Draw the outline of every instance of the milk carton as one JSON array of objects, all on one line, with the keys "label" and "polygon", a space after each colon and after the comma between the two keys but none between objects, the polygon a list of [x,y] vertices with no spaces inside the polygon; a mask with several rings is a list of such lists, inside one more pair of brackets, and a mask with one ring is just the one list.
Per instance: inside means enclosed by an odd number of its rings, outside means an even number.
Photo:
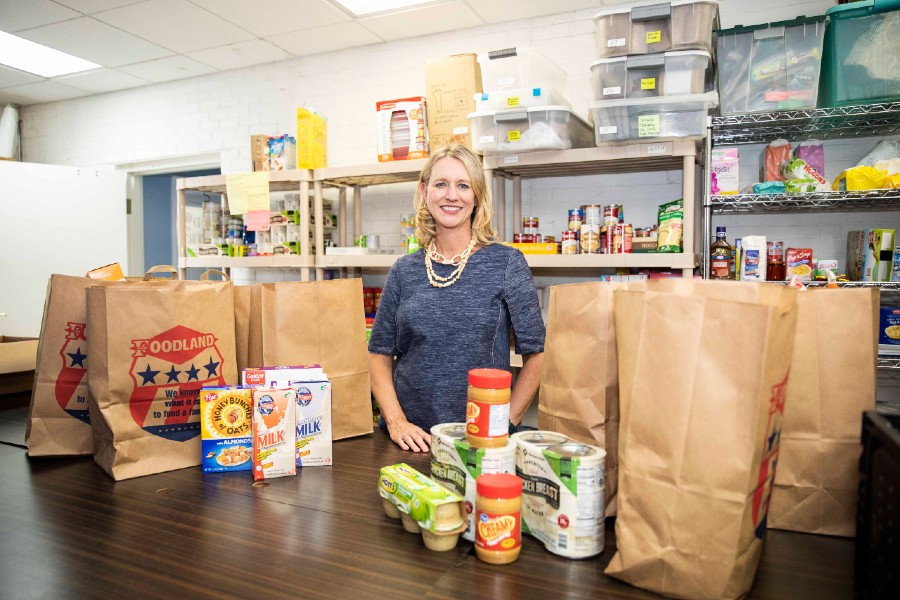
[{"label": "milk carton", "polygon": [[261,480],[296,474],[295,448],[296,442],[295,418],[296,412],[295,391],[290,388],[257,387],[252,390],[253,406],[253,472],[254,480]]},{"label": "milk carton", "polygon": [[331,382],[325,377],[317,377],[310,381],[292,381],[291,385],[296,395],[296,415],[295,419],[296,439],[296,463],[297,467],[322,466],[330,466],[332,462],[331,394]]},{"label": "milk carton", "polygon": [[224,387],[203,387],[200,393],[201,415],[201,466],[203,472],[249,471],[252,467],[252,393],[250,388],[234,386]]}]

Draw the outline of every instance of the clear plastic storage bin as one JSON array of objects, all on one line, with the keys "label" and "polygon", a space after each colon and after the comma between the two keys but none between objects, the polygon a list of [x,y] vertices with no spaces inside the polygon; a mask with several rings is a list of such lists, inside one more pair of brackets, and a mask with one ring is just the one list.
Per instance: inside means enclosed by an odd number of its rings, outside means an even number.
[{"label": "clear plastic storage bin", "polygon": [[636,98],[690,94],[700,94],[711,90],[713,78],[710,53],[702,50],[675,51],[652,55],[642,55],[601,59],[591,64],[592,80],[592,92],[595,100],[608,100],[626,98]]},{"label": "clear plastic storage bin", "polygon": [[617,7],[597,13],[594,17],[599,58],[666,52],[672,50],[700,49],[713,53],[713,30],[718,28],[718,3],[714,0],[675,0],[670,2],[631,7]]},{"label": "clear plastic storage bin", "polygon": [[523,89],[529,86],[561,90],[565,88],[567,75],[564,70],[534,50],[526,47],[505,49],[478,55],[477,59],[481,67],[483,90],[492,91]]},{"label": "clear plastic storage bin", "polygon": [[511,153],[538,150],[560,150],[590,147],[594,145],[593,133],[590,125],[566,106],[546,106],[517,110],[475,112],[468,115],[471,128],[474,151],[484,153]]},{"label": "clear plastic storage bin", "polygon": [[479,93],[474,94],[476,112],[494,111],[527,108],[542,106],[563,106],[571,108],[570,104],[560,93],[548,88],[535,87],[518,89]]},{"label": "clear plastic storage bin", "polygon": [[590,103],[591,120],[593,121],[596,145],[600,146],[610,143],[629,141],[657,141],[690,138],[703,138],[707,132],[707,117],[709,109],[717,106],[718,98],[716,91],[703,94],[679,96],[663,96],[652,98],[628,99],[605,101],[597,101]]},{"label": "clear plastic storage bin", "polygon": [[822,75],[819,81],[819,107],[838,107],[859,104],[882,103],[900,101],[900,19],[900,0],[864,0],[830,7],[825,13],[829,18],[823,49]]},{"label": "clear plastic storage bin", "polygon": [[816,107],[825,25],[825,15],[810,18],[802,17],[793,20],[746,27],[741,26],[717,32],[717,52],[719,75],[719,89],[722,113],[738,113],[808,108]]}]

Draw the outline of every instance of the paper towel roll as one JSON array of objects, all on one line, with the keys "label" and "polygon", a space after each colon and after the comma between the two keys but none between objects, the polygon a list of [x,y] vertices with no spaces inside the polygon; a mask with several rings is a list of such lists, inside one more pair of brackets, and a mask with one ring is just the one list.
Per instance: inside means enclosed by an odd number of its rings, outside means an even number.
[{"label": "paper towel roll", "polygon": [[4,109],[0,118],[0,158],[17,159],[18,137],[18,115],[17,110],[13,105],[9,104]]}]

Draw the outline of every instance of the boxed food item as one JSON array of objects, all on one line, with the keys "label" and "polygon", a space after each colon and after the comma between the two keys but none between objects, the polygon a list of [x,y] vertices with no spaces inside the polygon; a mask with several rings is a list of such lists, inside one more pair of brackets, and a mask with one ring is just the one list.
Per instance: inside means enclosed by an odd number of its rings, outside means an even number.
[{"label": "boxed food item", "polygon": [[890,281],[893,273],[894,245],[895,230],[889,229],[869,229],[848,232],[848,251],[847,274],[849,279],[853,281],[878,282]]},{"label": "boxed food item", "polygon": [[290,381],[296,395],[296,465],[300,467],[321,466],[330,466],[332,462],[332,431],[331,424],[332,418],[331,409],[332,389],[331,382],[326,378],[316,376],[310,381]]},{"label": "boxed food item", "polygon": [[590,125],[566,106],[544,106],[517,110],[476,112],[468,115],[472,130],[474,151],[484,153],[509,153],[538,150],[564,150],[574,148],[584,148],[593,146],[593,138]]},{"label": "boxed food item", "polygon": [[547,88],[562,91],[567,83],[567,74],[563,69],[530,47],[514,47],[494,51],[484,54],[479,54],[477,59],[482,71],[483,89],[490,92],[535,87]]},{"label": "boxed food item", "polygon": [[825,34],[825,16],[821,15],[767,24],[740,26],[716,32],[721,109],[724,114],[760,111],[774,111],[816,107],[823,39]]},{"label": "boxed food item", "polygon": [[635,140],[644,142],[694,138],[704,138],[707,132],[707,112],[718,104],[718,96],[715,91],[704,94],[699,94],[599,101],[590,102],[589,106],[594,127],[596,145]]},{"label": "boxed food item", "polygon": [[109,280],[114,281],[122,281],[126,279],[119,263],[117,262],[108,265],[90,270],[86,273],[86,277],[93,279]]},{"label": "boxed food item", "polygon": [[785,251],[785,272],[787,280],[791,280],[796,275],[800,281],[807,282],[813,280],[813,253],[812,249],[806,248],[787,248]]},{"label": "boxed food item", "polygon": [[746,236],[741,239],[742,245],[739,280],[766,281],[767,253],[767,246],[765,236]]},{"label": "boxed food item", "polygon": [[311,109],[303,108],[297,108],[297,169],[315,169],[327,167],[327,122],[324,116]]},{"label": "boxed food item", "polygon": [[321,366],[317,364],[312,365],[292,366],[252,367],[245,368],[242,373],[241,384],[251,386],[278,386],[289,385],[291,381],[307,381],[326,377]]},{"label": "boxed food item", "polygon": [[657,252],[664,253],[678,253],[682,252],[682,238],[684,225],[683,210],[683,199],[678,199],[658,206]]},{"label": "boxed food item", "polygon": [[472,148],[472,139],[467,115],[476,109],[473,97],[482,92],[482,82],[481,69],[475,54],[461,54],[425,62],[425,74],[426,96],[428,105],[427,116],[427,125],[431,152],[450,143],[460,143]]},{"label": "boxed food item", "polygon": [[376,117],[377,151],[379,163],[397,160],[411,160],[429,157],[429,143],[425,97],[420,96],[376,102]]},{"label": "boxed food item", "polygon": [[710,54],[703,50],[687,50],[648,55],[626,56],[596,60],[591,64],[592,80],[592,92],[594,100],[605,100],[693,94],[702,94],[712,89],[714,71],[710,68],[712,64]]},{"label": "boxed food item", "polygon": [[881,305],[880,310],[879,343],[878,354],[896,355],[900,355],[900,306]]},{"label": "boxed food item", "polygon": [[281,171],[294,169],[297,162],[297,146],[295,138],[286,134],[269,138],[269,171]]},{"label": "boxed food item", "polygon": [[618,7],[604,10],[594,15],[595,35],[599,57],[604,58],[618,56],[659,53],[674,50],[702,49],[709,53],[713,52],[713,30],[718,28],[718,3],[710,0],[674,0],[669,2],[629,7]]},{"label": "boxed food item", "polygon": [[253,451],[253,477],[256,481],[285,476],[296,475],[295,391],[291,388],[265,387],[252,388],[253,411],[252,415]]},{"label": "boxed food item", "polygon": [[829,21],[825,33],[819,90],[819,106],[824,107],[848,106],[862,104],[889,102],[900,100],[900,78],[897,71],[897,32],[900,27],[900,7],[896,1],[866,0],[833,6],[826,11]]},{"label": "boxed food item", "polygon": [[838,273],[838,261],[834,259],[816,259],[815,264],[816,265],[814,274],[815,278],[824,280],[827,279],[827,273],[830,272],[837,277]]},{"label": "boxed food item", "polygon": [[261,134],[251,135],[251,151],[252,171],[269,171],[269,136]]},{"label": "boxed food item", "polygon": [[711,194],[716,195],[735,195],[739,193],[740,186],[739,171],[739,152],[737,148],[712,149],[710,163]]},{"label": "boxed food item", "polygon": [[252,470],[252,418],[253,410],[251,389],[243,386],[226,386],[222,387],[203,387],[200,392],[202,472],[248,471]]},{"label": "boxed food item", "polygon": [[557,254],[557,245],[555,242],[543,243],[514,243],[504,242],[504,244],[520,250],[524,254]]},{"label": "boxed food item", "polygon": [[891,274],[890,281],[895,282],[900,282],[900,246],[896,246],[893,251],[892,262],[892,270]]}]

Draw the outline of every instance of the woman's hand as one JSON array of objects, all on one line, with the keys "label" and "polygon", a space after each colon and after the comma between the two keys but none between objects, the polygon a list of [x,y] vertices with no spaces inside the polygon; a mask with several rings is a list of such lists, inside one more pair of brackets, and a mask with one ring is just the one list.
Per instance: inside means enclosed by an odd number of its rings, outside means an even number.
[{"label": "woman's hand", "polygon": [[400,447],[405,450],[416,452],[428,452],[431,441],[430,435],[419,427],[405,420],[397,423],[387,423],[388,428],[391,439]]}]

